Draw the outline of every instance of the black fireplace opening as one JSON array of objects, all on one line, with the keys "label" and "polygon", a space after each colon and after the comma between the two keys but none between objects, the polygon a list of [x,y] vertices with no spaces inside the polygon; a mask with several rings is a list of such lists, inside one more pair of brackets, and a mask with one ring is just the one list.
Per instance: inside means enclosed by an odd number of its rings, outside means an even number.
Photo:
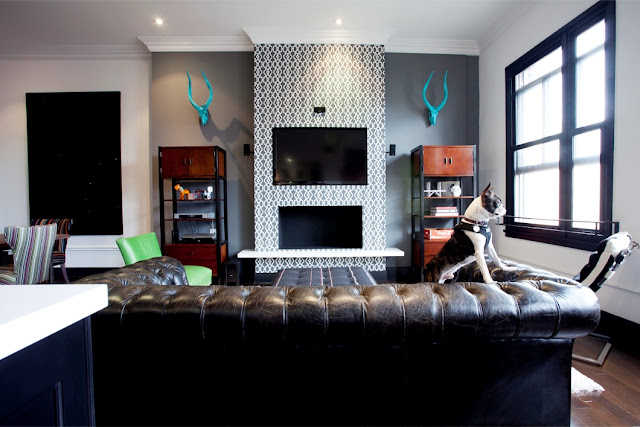
[{"label": "black fireplace opening", "polygon": [[344,248],[362,248],[363,233],[362,224],[362,206],[280,206],[279,211],[279,239],[280,249],[321,249]]}]

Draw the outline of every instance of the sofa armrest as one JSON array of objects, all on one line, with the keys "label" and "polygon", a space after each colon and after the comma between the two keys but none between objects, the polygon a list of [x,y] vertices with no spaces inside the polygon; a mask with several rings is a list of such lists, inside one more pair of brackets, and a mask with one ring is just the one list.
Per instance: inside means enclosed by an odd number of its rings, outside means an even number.
[{"label": "sofa armrest", "polygon": [[162,256],[141,261],[124,267],[85,277],[72,283],[77,284],[107,284],[110,290],[117,286],[144,285],[175,285],[179,286],[188,284],[186,273],[184,267],[179,260],[166,256]]}]

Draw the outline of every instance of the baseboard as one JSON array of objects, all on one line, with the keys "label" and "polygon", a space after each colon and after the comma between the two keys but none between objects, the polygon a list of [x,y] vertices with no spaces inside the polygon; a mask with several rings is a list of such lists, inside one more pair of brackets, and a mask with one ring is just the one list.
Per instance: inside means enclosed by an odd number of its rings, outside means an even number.
[{"label": "baseboard", "polygon": [[614,349],[617,347],[634,356],[640,358],[640,342],[637,337],[640,336],[640,324],[628,320],[602,310],[600,323],[594,332],[598,334],[609,336]]}]

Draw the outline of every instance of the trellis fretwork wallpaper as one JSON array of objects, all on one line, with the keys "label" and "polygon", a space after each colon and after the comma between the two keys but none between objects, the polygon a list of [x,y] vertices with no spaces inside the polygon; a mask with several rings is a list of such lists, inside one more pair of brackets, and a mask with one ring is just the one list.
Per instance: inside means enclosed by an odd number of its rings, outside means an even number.
[{"label": "trellis fretwork wallpaper", "polygon": [[[386,244],[385,215],[385,189],[386,181],[384,45],[259,44],[254,47],[254,139],[255,249],[259,251],[278,250],[278,206],[339,206],[354,205],[363,207],[363,249],[374,250],[384,249]],[[368,184],[364,186],[319,185],[309,186],[274,186],[272,171],[272,131],[273,127],[366,127],[368,131]],[[384,271],[386,266],[384,257],[352,257],[346,258],[264,258],[256,260],[256,273],[272,273],[286,267],[339,266],[361,266],[370,271]],[[327,107],[324,117],[312,115],[314,105]]]}]

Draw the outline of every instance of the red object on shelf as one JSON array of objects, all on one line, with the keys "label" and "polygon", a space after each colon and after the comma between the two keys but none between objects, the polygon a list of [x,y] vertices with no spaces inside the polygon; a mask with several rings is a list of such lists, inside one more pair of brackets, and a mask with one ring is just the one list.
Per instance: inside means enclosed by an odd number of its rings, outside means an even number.
[{"label": "red object on shelf", "polygon": [[454,231],[455,230],[451,229],[424,228],[424,238],[427,240],[449,240]]}]

